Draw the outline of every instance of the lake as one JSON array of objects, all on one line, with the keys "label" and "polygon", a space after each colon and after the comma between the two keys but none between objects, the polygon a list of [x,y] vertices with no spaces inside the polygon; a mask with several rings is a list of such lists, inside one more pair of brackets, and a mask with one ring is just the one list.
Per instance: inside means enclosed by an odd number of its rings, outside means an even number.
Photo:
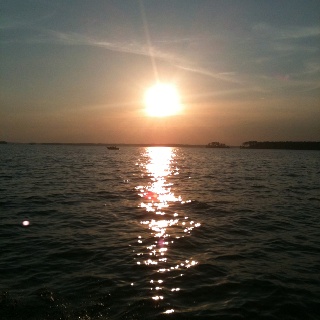
[{"label": "lake", "polygon": [[38,145],[9,144],[0,146],[0,247],[0,319],[249,319],[319,319],[320,295],[320,218],[320,151],[219,149],[155,147],[122,147],[118,150],[109,150],[104,146]]}]

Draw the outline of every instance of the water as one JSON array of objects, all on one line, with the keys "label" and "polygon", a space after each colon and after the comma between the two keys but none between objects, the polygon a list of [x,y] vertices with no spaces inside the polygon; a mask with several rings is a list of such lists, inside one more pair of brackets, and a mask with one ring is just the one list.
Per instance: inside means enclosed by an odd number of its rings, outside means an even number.
[{"label": "water", "polygon": [[235,319],[319,319],[320,295],[320,228],[320,153],[315,151],[215,149],[195,148],[147,148],[125,147],[113,152],[101,146],[2,145],[0,149],[0,249],[0,319]]}]

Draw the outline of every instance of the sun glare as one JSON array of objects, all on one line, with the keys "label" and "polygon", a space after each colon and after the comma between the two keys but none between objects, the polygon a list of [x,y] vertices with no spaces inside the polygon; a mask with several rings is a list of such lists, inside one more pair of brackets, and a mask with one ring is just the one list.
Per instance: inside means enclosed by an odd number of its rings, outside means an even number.
[{"label": "sun glare", "polygon": [[157,83],[146,91],[145,96],[145,104],[146,112],[149,116],[154,117],[165,117],[174,115],[178,114],[181,110],[180,98],[178,92],[176,88],[173,84]]}]

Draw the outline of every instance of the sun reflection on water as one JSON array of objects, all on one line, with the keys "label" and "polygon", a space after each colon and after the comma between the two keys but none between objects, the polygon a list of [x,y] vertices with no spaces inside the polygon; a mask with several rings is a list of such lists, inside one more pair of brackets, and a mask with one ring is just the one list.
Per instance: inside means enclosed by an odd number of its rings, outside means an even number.
[{"label": "sun reflection on water", "polygon": [[[138,236],[139,251],[136,256],[136,263],[139,265],[145,265],[152,268],[155,273],[154,279],[149,280],[150,289],[152,293],[152,299],[157,301],[165,299],[165,292],[177,292],[181,289],[170,283],[170,278],[165,276],[169,273],[176,272],[178,276],[183,276],[182,272],[188,268],[195,266],[199,262],[192,258],[184,259],[175,256],[170,249],[176,241],[191,233],[193,229],[199,227],[201,224],[191,220],[180,211],[177,212],[172,208],[174,203],[179,204],[183,204],[190,201],[184,201],[180,195],[176,196],[173,191],[174,185],[171,178],[179,174],[176,157],[176,149],[169,147],[147,147],[143,158],[139,164],[143,177],[148,177],[147,184],[135,187],[142,200],[139,207],[146,209],[146,219],[139,222],[143,228],[148,230],[146,240]],[[175,311],[172,308],[164,313],[171,313]]]}]

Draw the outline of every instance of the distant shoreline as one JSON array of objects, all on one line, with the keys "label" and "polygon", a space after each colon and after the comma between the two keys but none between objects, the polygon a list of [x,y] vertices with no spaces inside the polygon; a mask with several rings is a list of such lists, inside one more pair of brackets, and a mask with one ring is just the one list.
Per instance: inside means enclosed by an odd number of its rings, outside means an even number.
[{"label": "distant shoreline", "polygon": [[101,146],[106,147],[110,146],[127,147],[129,146],[134,147],[186,147],[203,148],[206,146],[205,145],[183,144],[142,144],[116,143],[71,143],[50,142],[36,143],[32,142],[28,143],[16,142],[3,142],[5,143],[0,143],[1,144],[14,144],[19,145],[17,144],[30,145],[52,145],[61,146],[65,145],[70,146]]},{"label": "distant shoreline", "polygon": [[[146,144],[140,143],[136,144],[122,143],[114,144],[116,143],[78,143],[56,142],[41,142],[37,143],[33,142],[26,143],[20,142],[14,142],[0,141],[0,145],[35,145],[70,146],[98,146],[107,147],[111,146],[126,147],[174,147],[197,148],[201,148],[220,149],[223,147],[211,146],[200,144]],[[248,141],[239,146],[226,146],[222,148],[230,149],[236,148],[245,149],[268,149],[291,150],[320,150],[320,141],[255,141]]]},{"label": "distant shoreline", "polygon": [[320,150],[320,142],[314,141],[259,141],[248,141],[243,143],[240,147],[242,149],[272,149],[293,150]]}]

